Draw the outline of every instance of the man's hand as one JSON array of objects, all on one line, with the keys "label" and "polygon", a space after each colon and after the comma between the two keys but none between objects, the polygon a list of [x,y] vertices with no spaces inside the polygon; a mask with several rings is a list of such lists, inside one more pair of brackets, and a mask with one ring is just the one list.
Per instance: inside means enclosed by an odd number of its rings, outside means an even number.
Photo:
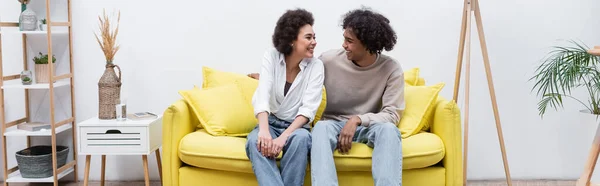
[{"label": "man's hand", "polygon": [[285,136],[282,135],[273,140],[273,145],[271,151],[271,155],[269,155],[273,158],[276,158],[278,156],[286,142],[288,138],[289,137]]},{"label": "man's hand", "polygon": [[268,157],[269,157],[273,144],[272,142],[272,138],[270,134],[269,130],[259,130],[258,137],[257,145],[257,149],[261,152],[263,156]]},{"label": "man's hand", "polygon": [[339,136],[338,143],[338,150],[343,154],[347,154],[351,148],[352,140],[353,137],[356,131],[357,126],[361,124],[361,121],[359,117],[355,116],[353,116],[347,121],[345,125],[342,129]]},{"label": "man's hand", "polygon": [[246,75],[248,76],[248,77],[259,80],[260,75],[258,74],[260,73],[251,73]]}]

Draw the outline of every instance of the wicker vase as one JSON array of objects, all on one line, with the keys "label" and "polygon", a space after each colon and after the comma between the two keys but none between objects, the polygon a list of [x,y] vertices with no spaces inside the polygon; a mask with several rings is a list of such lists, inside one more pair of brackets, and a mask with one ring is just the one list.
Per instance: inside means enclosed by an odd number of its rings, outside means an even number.
[{"label": "wicker vase", "polygon": [[[115,106],[119,103],[120,99],[121,77],[121,71],[119,66],[118,66],[111,63],[107,64],[103,75],[100,79],[98,83],[99,89],[99,119],[116,119],[116,110]],[[119,75],[116,74],[114,69],[116,66],[119,71]]]}]

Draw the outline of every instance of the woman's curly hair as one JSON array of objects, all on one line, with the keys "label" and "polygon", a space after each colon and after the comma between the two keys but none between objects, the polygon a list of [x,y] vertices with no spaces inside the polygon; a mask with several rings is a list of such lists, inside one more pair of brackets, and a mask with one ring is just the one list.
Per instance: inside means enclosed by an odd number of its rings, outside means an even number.
[{"label": "woman's curly hair", "polygon": [[289,10],[284,13],[279,19],[276,24],[272,37],[272,41],[275,48],[280,52],[287,56],[291,54],[292,50],[291,43],[296,40],[299,33],[300,28],[308,24],[312,26],[314,23],[314,19],[311,13],[303,9],[298,9],[294,10]]},{"label": "woman's curly hair", "polygon": [[367,49],[371,54],[380,53],[384,50],[388,51],[392,50],[396,42],[397,37],[395,32],[390,25],[390,21],[384,16],[365,8],[350,11],[343,16],[343,21],[342,25],[343,29],[350,29],[355,34],[357,38]]}]

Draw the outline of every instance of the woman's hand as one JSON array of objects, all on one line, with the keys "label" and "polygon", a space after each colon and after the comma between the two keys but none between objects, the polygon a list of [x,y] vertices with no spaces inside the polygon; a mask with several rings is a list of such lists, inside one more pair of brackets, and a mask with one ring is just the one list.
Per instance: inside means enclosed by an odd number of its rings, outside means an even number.
[{"label": "woman's hand", "polygon": [[259,129],[257,145],[257,149],[261,152],[263,156],[268,157],[270,154],[273,145],[273,141],[271,136],[269,130],[261,130]]},{"label": "woman's hand", "polygon": [[260,75],[258,74],[260,73],[251,73],[246,75],[248,76],[248,77],[259,80]]},{"label": "woman's hand", "polygon": [[273,141],[273,145],[271,150],[271,154],[272,158],[276,158],[282,150],[288,138],[288,137],[283,135],[281,136],[280,136],[274,140]]}]

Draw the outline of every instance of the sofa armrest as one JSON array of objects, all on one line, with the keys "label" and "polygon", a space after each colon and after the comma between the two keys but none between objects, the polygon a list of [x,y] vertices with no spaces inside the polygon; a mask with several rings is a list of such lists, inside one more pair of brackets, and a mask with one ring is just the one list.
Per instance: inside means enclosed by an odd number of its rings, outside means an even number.
[{"label": "sofa armrest", "polygon": [[433,124],[431,127],[431,132],[439,136],[443,141],[445,148],[445,156],[442,163],[446,170],[446,186],[459,186],[463,185],[463,171],[462,138],[462,130],[460,110],[455,102],[440,97],[437,102],[434,115]]},{"label": "sofa armrest", "polygon": [[179,184],[179,168],[181,167],[182,163],[178,155],[178,151],[180,140],[186,135],[196,130],[196,127],[199,123],[196,117],[192,113],[187,104],[183,99],[182,99],[175,102],[164,111],[163,118],[163,128],[162,135],[163,140],[162,149],[163,147],[162,173],[163,185],[178,186]]}]

